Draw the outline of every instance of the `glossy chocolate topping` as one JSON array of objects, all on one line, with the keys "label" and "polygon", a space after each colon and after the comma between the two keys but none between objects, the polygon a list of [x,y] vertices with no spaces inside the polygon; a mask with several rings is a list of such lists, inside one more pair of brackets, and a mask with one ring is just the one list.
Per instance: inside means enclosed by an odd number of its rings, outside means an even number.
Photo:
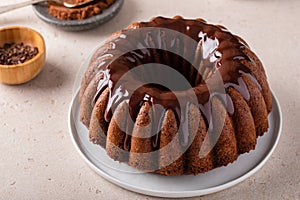
[{"label": "glossy chocolate topping", "polygon": [[[213,95],[218,96],[224,103],[230,116],[234,113],[234,109],[232,101],[229,95],[221,95],[211,94],[206,83],[213,79],[214,74],[219,73],[222,78],[224,85],[224,92],[229,87],[236,89],[246,100],[250,100],[250,95],[246,85],[242,77],[247,75],[261,90],[261,88],[249,69],[241,63],[242,59],[252,62],[242,50],[248,47],[236,37],[227,31],[224,27],[211,25],[202,20],[188,20],[177,17],[170,19],[161,17],[157,17],[148,22],[133,24],[127,29],[117,34],[109,41],[105,45],[106,47],[105,54],[98,58],[99,62],[98,68],[103,77],[98,84],[97,92],[94,99],[95,103],[102,91],[109,86],[110,94],[105,116],[106,121],[110,121],[113,112],[120,103],[126,100],[131,118],[127,120],[126,137],[124,147],[125,151],[130,149],[130,137],[134,123],[140,109],[144,102],[149,102],[152,106],[151,112],[152,126],[152,144],[154,149],[159,148],[159,134],[164,114],[167,109],[173,110],[177,120],[182,145],[188,145],[188,108],[191,103],[197,104],[208,125],[211,117],[211,109],[210,100]],[[157,71],[155,67],[151,67],[151,63],[155,63],[165,65],[170,67],[178,72],[187,79],[190,86],[178,85],[174,88],[169,88],[164,85],[158,84],[151,84],[151,80],[157,78],[165,81],[170,84],[175,83],[177,80],[167,74]],[[133,73],[126,79],[121,81],[124,74],[141,65],[145,65],[143,73]],[[192,100],[190,96],[195,96],[197,102]],[[189,42],[186,38],[194,41],[194,44]],[[169,33],[166,29],[174,30]],[[143,30],[150,27],[156,28]],[[182,37],[183,34],[188,37]],[[213,80],[211,84],[214,85]]]}]

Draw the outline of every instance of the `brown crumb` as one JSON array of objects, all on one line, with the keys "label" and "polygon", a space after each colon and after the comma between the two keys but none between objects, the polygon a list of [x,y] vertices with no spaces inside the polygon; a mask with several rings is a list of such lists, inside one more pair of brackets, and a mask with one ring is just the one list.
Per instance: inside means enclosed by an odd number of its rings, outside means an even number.
[{"label": "brown crumb", "polygon": [[[87,4],[86,6],[77,8],[67,8],[61,5],[56,3],[50,2],[47,3],[49,13],[58,19],[63,20],[82,20],[96,15],[99,14],[105,9],[115,2],[115,0],[98,0],[91,4]],[[80,3],[85,1],[87,0],[75,0],[75,2]]]}]

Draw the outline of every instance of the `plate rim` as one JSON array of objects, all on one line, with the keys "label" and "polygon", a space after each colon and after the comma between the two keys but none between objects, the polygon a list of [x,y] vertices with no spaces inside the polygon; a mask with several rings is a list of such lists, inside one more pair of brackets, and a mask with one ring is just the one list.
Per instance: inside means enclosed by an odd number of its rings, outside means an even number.
[{"label": "plate rim", "polygon": [[237,178],[217,186],[214,186],[209,188],[184,192],[180,191],[159,191],[151,189],[146,189],[141,187],[137,187],[129,184],[128,183],[124,183],[116,178],[107,174],[104,170],[99,168],[92,163],[84,154],[81,150],[75,138],[72,130],[73,106],[79,91],[78,90],[72,98],[71,102],[69,106],[68,117],[68,127],[70,135],[72,142],[75,147],[77,151],[84,160],[87,165],[99,175],[104,178],[108,181],[120,187],[133,192],[150,196],[168,198],[184,198],[201,196],[210,194],[218,192],[229,188],[240,183],[253,175],[257,172],[264,166],[271,156],[275,150],[279,142],[282,131],[282,111],[278,100],[272,89],[270,89],[273,101],[273,109],[275,109],[275,103],[277,109],[279,122],[278,127],[277,136],[274,142],[272,147],[268,150],[265,157],[254,167],[249,171],[243,174]]}]

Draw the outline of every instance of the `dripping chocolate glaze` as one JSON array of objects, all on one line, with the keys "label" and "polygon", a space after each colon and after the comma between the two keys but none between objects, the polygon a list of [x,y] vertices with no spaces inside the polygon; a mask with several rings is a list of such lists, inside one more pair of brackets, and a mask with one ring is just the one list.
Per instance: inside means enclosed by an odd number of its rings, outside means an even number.
[{"label": "dripping chocolate glaze", "polygon": [[[211,96],[205,81],[201,75],[197,74],[197,69],[205,74],[205,70],[212,74],[215,69],[221,74],[225,87],[232,87],[238,90],[247,101],[250,97],[249,92],[241,77],[244,74],[251,78],[260,90],[261,88],[249,69],[239,61],[246,60],[253,62],[244,54],[242,50],[247,47],[234,36],[225,29],[200,21],[192,20],[187,20],[179,18],[173,19],[158,17],[149,22],[144,22],[135,25],[135,29],[125,30],[114,36],[114,39],[109,41],[111,49],[106,53],[114,56],[116,51],[121,51],[126,52],[127,47],[135,49],[122,55],[114,60],[114,58],[99,66],[104,75],[98,86],[94,101],[105,88],[109,87],[110,91],[108,103],[105,116],[106,121],[110,121],[114,110],[123,100],[128,101],[129,113],[133,122],[134,122],[144,101],[150,102],[153,108],[152,113],[153,123],[152,128],[155,133],[152,137],[152,144],[154,149],[159,147],[159,132],[165,110],[172,109],[175,115],[181,136],[182,145],[188,144],[188,113],[190,100],[189,96],[196,93],[199,108],[205,119],[208,124],[211,116],[211,110],[209,101]],[[178,71],[188,79],[193,87],[188,89],[183,90],[173,91],[153,85],[144,85],[133,91],[129,89],[131,85],[141,84],[142,77],[132,77],[130,84],[122,87],[115,88],[116,84],[124,73],[135,67],[149,63],[160,63],[165,64]],[[164,32],[157,31],[149,32],[146,34],[135,34],[143,27],[158,27],[170,29],[186,34],[198,43],[198,47],[188,49],[184,46],[185,42],[179,35],[166,36]],[[165,50],[154,48],[152,47],[164,47],[194,58],[193,64],[195,68],[180,56]],[[129,123],[125,140],[124,149],[130,150],[130,136],[133,128],[133,124]],[[228,113],[232,115],[234,111],[232,100],[228,94],[222,99],[228,104],[226,105]],[[145,73],[150,76],[156,75],[148,68]],[[153,105],[160,105],[163,109],[155,109]],[[189,76],[189,69],[194,72]],[[166,79],[172,79],[165,74]],[[179,104],[178,97],[183,104]]]}]

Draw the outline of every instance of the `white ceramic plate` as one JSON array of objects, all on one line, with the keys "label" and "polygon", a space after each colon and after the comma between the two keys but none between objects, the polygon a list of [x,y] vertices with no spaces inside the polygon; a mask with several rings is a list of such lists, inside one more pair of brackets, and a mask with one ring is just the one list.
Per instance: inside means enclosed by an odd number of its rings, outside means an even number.
[{"label": "white ceramic plate", "polygon": [[69,113],[69,128],[72,140],[77,150],[89,166],[99,174],[111,182],[126,189],[136,192],[148,195],[160,197],[169,197],[174,198],[200,196],[220,191],[235,185],[248,178],[260,169],[270,157],[274,150],[280,138],[282,123],[281,112],[279,104],[273,92],[273,109],[269,116],[270,127],[269,132],[259,139],[255,150],[243,155],[239,156],[238,160],[228,166],[215,169],[204,174],[196,175],[187,175],[172,177],[150,174],[139,172],[125,164],[114,161],[107,156],[105,151],[99,146],[92,144],[89,140],[88,135],[88,131],[82,124],[79,119],[79,109],[78,92],[71,102]]}]

